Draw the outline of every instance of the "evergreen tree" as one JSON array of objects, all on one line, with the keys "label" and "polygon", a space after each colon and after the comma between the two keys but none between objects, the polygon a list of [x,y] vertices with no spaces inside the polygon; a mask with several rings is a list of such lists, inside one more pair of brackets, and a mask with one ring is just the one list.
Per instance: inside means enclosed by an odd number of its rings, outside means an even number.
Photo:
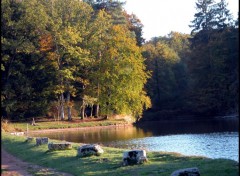
[{"label": "evergreen tree", "polygon": [[[191,99],[193,107],[192,108],[196,110],[196,113],[208,115],[214,115],[222,113],[227,113],[231,109],[235,109],[236,112],[236,103],[231,103],[230,99],[234,97],[233,95],[228,92],[230,84],[231,86],[237,80],[235,71],[239,68],[234,68],[231,63],[237,63],[237,54],[238,52],[235,47],[237,44],[238,39],[237,34],[232,22],[232,17],[227,8],[227,3],[223,0],[220,1],[220,2],[214,5],[214,8],[209,8],[213,10],[212,11],[211,23],[209,23],[209,28],[203,28],[192,36],[191,41],[191,58],[189,61],[188,67],[190,71],[191,81]],[[199,26],[199,22],[194,20],[195,26]],[[235,95],[238,93],[234,90]],[[194,17],[198,16],[198,12]],[[237,84],[234,84],[235,89]],[[232,50],[232,53],[228,52]],[[233,69],[228,69],[231,67]],[[194,28],[194,30],[198,28]],[[229,63],[229,59],[231,60]]]},{"label": "evergreen tree", "polygon": [[111,16],[111,20],[112,24],[126,24],[127,21],[126,20],[123,13],[123,8],[124,2],[121,2],[117,0],[86,0],[85,2],[89,3],[93,8],[96,11],[103,10]]},{"label": "evergreen tree", "polygon": [[128,29],[133,32],[134,35],[136,39],[137,43],[138,46],[142,46],[145,41],[145,40],[142,35],[143,35],[143,30],[142,32],[143,25],[140,20],[141,19],[138,19],[136,15],[132,14],[130,15],[126,13],[128,12],[124,12],[124,14],[126,18],[128,23],[127,24]]},{"label": "evergreen tree", "polygon": [[233,26],[233,21],[232,16],[230,12],[227,8],[227,4],[228,5],[225,0],[222,0],[218,3],[217,4],[218,6],[216,10],[217,10],[216,14],[217,24],[217,28],[225,28],[231,26]]},{"label": "evergreen tree", "polygon": [[[43,73],[38,72],[43,66],[40,61],[41,59],[37,50],[38,44],[38,40],[42,32],[44,32],[48,22],[48,18],[44,11],[44,7],[37,0],[20,2],[22,1],[15,1],[5,0],[1,2],[1,42],[2,46],[1,54],[2,58],[1,63],[1,69],[2,77],[1,81],[2,87],[2,96],[1,94],[3,116],[15,119],[23,118],[43,114],[46,109],[47,100],[45,99],[46,93],[44,90],[44,86],[48,85],[48,80]],[[41,85],[37,84],[41,83]]]},{"label": "evergreen tree", "polygon": [[216,29],[223,28],[230,26],[234,25],[233,24],[232,16],[227,8],[227,4],[225,0],[221,0],[219,3],[215,3],[215,1],[211,0],[198,0],[196,4],[197,13],[193,16],[196,18],[192,21],[191,22],[192,24],[188,26],[192,28],[193,28],[191,34],[193,34],[202,30],[204,31],[208,31],[212,29]]},{"label": "evergreen tree", "polygon": [[194,16],[195,18],[192,22],[191,20],[192,25],[188,25],[193,29],[191,33],[197,32],[201,30],[209,30],[213,28],[216,24],[216,10],[217,6],[213,0],[197,0],[196,5],[197,12]]}]

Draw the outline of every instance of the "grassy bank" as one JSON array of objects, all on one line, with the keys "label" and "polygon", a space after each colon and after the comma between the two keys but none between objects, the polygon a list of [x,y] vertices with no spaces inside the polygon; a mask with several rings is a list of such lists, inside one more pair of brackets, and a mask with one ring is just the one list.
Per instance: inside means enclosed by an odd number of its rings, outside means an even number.
[{"label": "grassy bank", "polygon": [[105,126],[116,125],[120,125],[127,124],[127,123],[124,119],[114,120],[95,119],[83,120],[77,119],[79,120],[75,119],[71,121],[64,120],[66,121],[60,121],[48,120],[42,121],[44,120],[39,121],[35,120],[36,124],[35,126],[29,124],[31,123],[27,122],[16,122],[12,123],[8,122],[6,125],[3,124],[7,122],[2,122],[2,128],[4,128],[4,130],[9,132],[16,131],[26,131],[27,129],[32,131],[35,130],[54,129],[62,129],[73,128],[88,127]]},{"label": "grassy bank", "polygon": [[[225,176],[237,176],[239,173],[238,163],[232,160],[220,159],[211,159],[200,157],[189,157],[174,153],[152,152],[147,152],[147,156],[149,160],[147,164],[122,167],[121,164],[123,149],[104,147],[104,154],[98,157],[94,156],[85,158],[80,158],[76,157],[77,153],[77,147],[83,144],[72,143],[74,149],[62,151],[48,151],[47,145],[35,146],[35,141],[28,143],[25,142],[26,137],[20,136],[14,136],[4,132],[2,135],[2,147],[7,151],[15,156],[20,158],[25,161],[43,166],[52,168],[75,175],[106,175],[117,176],[121,175],[125,176],[140,175],[154,175],[169,176],[173,171],[181,168],[194,167],[198,167],[202,176],[214,176],[218,175]],[[108,158],[109,161],[103,161],[102,158]],[[57,140],[49,140],[53,142]]]}]

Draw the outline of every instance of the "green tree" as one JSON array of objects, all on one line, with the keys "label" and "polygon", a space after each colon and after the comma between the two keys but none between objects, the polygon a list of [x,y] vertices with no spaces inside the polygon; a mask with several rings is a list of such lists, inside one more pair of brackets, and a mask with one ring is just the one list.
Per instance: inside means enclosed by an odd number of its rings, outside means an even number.
[{"label": "green tree", "polygon": [[196,12],[194,16],[195,19],[192,22],[191,20],[192,25],[188,25],[193,29],[191,33],[197,32],[201,30],[209,30],[213,28],[216,24],[216,10],[217,6],[214,1],[215,0],[197,0],[196,5],[197,14]]},{"label": "green tree", "polygon": [[[191,82],[191,101],[196,113],[207,115],[214,115],[224,113],[229,113],[233,108],[236,113],[236,99],[234,98],[237,94],[236,89],[237,83],[236,72],[237,68],[232,65],[232,63],[237,64],[237,60],[238,51],[235,47],[239,39],[232,22],[232,17],[228,9],[225,1],[223,0],[213,6],[211,4],[211,20],[208,21],[209,27],[198,28],[199,31],[190,39],[191,43],[191,58],[189,61],[188,67],[190,71]],[[200,22],[195,18],[193,31],[197,29],[196,26],[199,26]],[[229,92],[229,85],[236,85],[231,87],[232,92],[234,92],[235,96]],[[204,15],[206,20],[209,15],[206,13]],[[199,16],[197,12],[194,17]],[[232,102],[233,98],[235,103]]]},{"label": "green tree", "polygon": [[225,0],[221,0],[219,3],[215,3],[215,1],[211,0],[197,0],[196,4],[196,8],[197,12],[194,16],[194,20],[190,22],[192,23],[189,27],[193,28],[191,33],[193,34],[202,30],[207,31],[212,30],[210,29],[224,28],[230,26],[234,25],[233,24],[232,16],[227,8],[227,4]]},{"label": "green tree", "polygon": [[[2,58],[1,63],[1,69],[2,77],[1,81],[2,85],[2,96],[1,94],[3,116],[12,117],[10,118],[17,119],[42,114],[46,110],[45,106],[48,101],[44,98],[46,94],[43,87],[48,85],[48,80],[43,73],[38,72],[43,66],[40,62],[41,58],[37,50],[38,44],[38,40],[41,34],[45,29],[48,24],[48,17],[44,11],[44,7],[36,0],[19,2],[21,1],[15,1],[5,0],[1,2],[1,41],[2,47],[1,54]],[[40,83],[42,85],[35,86]],[[34,80],[33,76],[36,76]]]},{"label": "green tree", "polygon": [[154,118],[164,117],[168,117],[177,116],[183,114],[188,115],[191,109],[189,109],[189,100],[188,96],[190,87],[189,83],[190,79],[188,68],[188,64],[190,57],[190,43],[189,41],[190,35],[172,31],[166,36],[155,37],[143,45],[143,55],[146,59],[147,70],[152,71],[152,76],[148,81],[146,85],[146,90],[151,99],[152,103],[152,109],[146,112],[146,117],[148,117],[148,113],[158,112],[159,116]]},{"label": "green tree", "polygon": [[161,42],[159,42],[151,41],[144,45],[144,47],[143,54],[146,59],[147,69],[151,71],[152,72],[152,76],[149,80],[147,86],[148,94],[150,95],[154,109],[163,109],[169,102],[173,100],[176,95],[177,94],[174,94],[177,82],[175,73],[174,72],[174,65],[178,63],[180,61],[178,56],[177,53],[166,44]]},{"label": "green tree", "polygon": [[[119,25],[113,25],[108,32],[109,36],[104,39],[105,43],[104,51],[101,54],[98,66],[100,68],[93,73],[97,79],[98,85],[93,86],[99,88],[99,96],[98,100],[101,108],[101,113],[106,115],[121,114],[129,114],[137,117],[141,117],[144,105],[146,108],[150,106],[150,102],[148,97],[143,89],[147,79],[148,75],[145,71],[145,68],[141,54],[140,48],[136,46],[135,40],[131,36],[127,28]],[[92,83],[94,84],[94,80]]]},{"label": "green tree", "polygon": [[[2,27],[1,39],[2,45],[2,60],[1,65],[3,92],[1,99],[5,116],[21,115],[23,117],[29,117],[35,115],[43,115],[46,111],[49,104],[54,104],[51,102],[58,102],[59,117],[64,120],[64,107],[68,112],[68,120],[72,120],[71,109],[74,104],[73,100],[82,100],[82,104],[87,103],[93,110],[93,107],[101,108],[101,113],[107,115],[120,113],[121,114],[130,114],[134,116],[140,117],[144,106],[149,108],[150,102],[143,89],[149,74],[145,72],[144,60],[143,60],[140,49],[136,44],[137,42],[125,24],[126,20],[123,14],[121,3],[107,1],[106,8],[93,9],[89,4],[81,1],[54,0],[46,1],[36,0],[30,1],[4,0],[2,3],[1,23]],[[124,23],[121,22],[121,17],[124,17]]]},{"label": "green tree", "polygon": [[227,9],[228,4],[227,4],[225,0],[221,0],[218,4],[217,2],[218,7],[217,8],[216,16],[217,20],[217,28],[225,28],[231,26],[235,25],[233,23],[233,18],[230,12],[231,11]]},{"label": "green tree", "polygon": [[[93,97],[97,99],[96,105],[95,108],[95,113],[94,111],[95,116],[99,116],[99,107],[100,87],[101,89],[100,80],[102,75],[99,73],[101,68],[100,65],[102,62],[102,56],[106,49],[107,49],[106,44],[106,43],[109,38],[109,32],[112,25],[110,21],[110,16],[103,10],[102,10],[95,12],[97,13],[93,16],[93,20],[89,28],[89,33],[87,37],[87,41],[85,43],[84,47],[88,48],[89,52],[89,57],[91,61],[89,65],[87,65],[85,71],[86,73],[84,77],[85,77],[84,91],[82,93],[82,97],[87,96]],[[84,101],[84,99],[81,100]]]},{"label": "green tree", "polygon": [[75,81],[78,80],[77,77],[80,67],[89,61],[88,58],[88,51],[82,47],[84,38],[87,34],[87,30],[88,24],[91,18],[92,8],[84,2],[76,1],[72,1],[60,0],[58,1],[49,1],[50,4],[47,4],[47,6],[51,6],[51,11],[49,11],[49,15],[51,19],[52,26],[50,31],[52,46],[53,48],[48,54],[52,63],[51,64],[55,66],[55,76],[56,80],[54,88],[54,93],[59,97],[60,108],[60,116],[63,121],[64,117],[64,103],[67,102],[68,116],[68,120],[72,120],[71,111],[72,103],[70,100],[70,96],[75,96],[76,90],[74,86]]},{"label": "green tree", "polygon": [[224,30],[213,30],[210,34],[211,38],[208,40],[204,40],[205,42],[201,40],[203,33],[199,36],[197,35],[200,39],[195,41],[194,45],[192,49],[191,59],[189,62],[189,67],[191,75],[192,83],[192,100],[195,108],[199,113],[203,114],[214,115],[223,113],[236,112],[237,101],[235,97],[238,97],[237,87],[238,85],[237,71],[238,69],[238,54],[239,52],[237,48],[239,40],[237,30],[233,28],[231,28]]}]

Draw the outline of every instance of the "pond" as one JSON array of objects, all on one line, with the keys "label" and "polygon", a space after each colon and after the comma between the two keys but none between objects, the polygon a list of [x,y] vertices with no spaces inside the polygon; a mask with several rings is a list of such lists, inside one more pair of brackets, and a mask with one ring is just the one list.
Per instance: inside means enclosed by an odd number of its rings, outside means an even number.
[{"label": "pond", "polygon": [[146,149],[148,151],[158,151],[175,152],[187,155],[192,155],[203,156],[211,158],[225,158],[234,160],[239,162],[239,120],[237,117],[232,119],[196,120],[187,121],[185,120],[154,122],[146,122],[140,125],[129,127],[130,126],[112,128],[80,129],[73,131],[62,131],[47,133],[32,133],[31,136],[42,136],[54,139],[63,140],[71,142],[88,143],[99,143],[108,146],[131,149],[136,148]]}]

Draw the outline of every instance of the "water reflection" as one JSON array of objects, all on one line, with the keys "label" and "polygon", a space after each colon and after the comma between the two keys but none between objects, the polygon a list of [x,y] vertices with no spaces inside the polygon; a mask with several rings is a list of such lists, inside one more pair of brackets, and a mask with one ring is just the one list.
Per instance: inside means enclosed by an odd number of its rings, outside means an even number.
[{"label": "water reflection", "polygon": [[237,118],[233,119],[227,119],[199,120],[198,121],[194,120],[184,120],[172,121],[152,122],[147,122],[143,124],[137,125],[138,128],[142,129],[146,132],[152,132],[154,136],[172,134],[201,134],[205,133],[226,132],[235,132],[239,131],[239,120],[240,119]]},{"label": "water reflection", "polygon": [[81,129],[73,131],[62,131],[47,133],[33,133],[30,135],[35,136],[46,136],[53,139],[64,140],[73,142],[88,143],[105,143],[110,141],[114,141],[125,140],[136,138],[141,138],[146,137],[153,136],[152,132],[148,131],[144,131],[144,130],[140,128],[130,127],[116,127],[118,128],[113,128],[93,129],[89,130],[83,129]]}]

